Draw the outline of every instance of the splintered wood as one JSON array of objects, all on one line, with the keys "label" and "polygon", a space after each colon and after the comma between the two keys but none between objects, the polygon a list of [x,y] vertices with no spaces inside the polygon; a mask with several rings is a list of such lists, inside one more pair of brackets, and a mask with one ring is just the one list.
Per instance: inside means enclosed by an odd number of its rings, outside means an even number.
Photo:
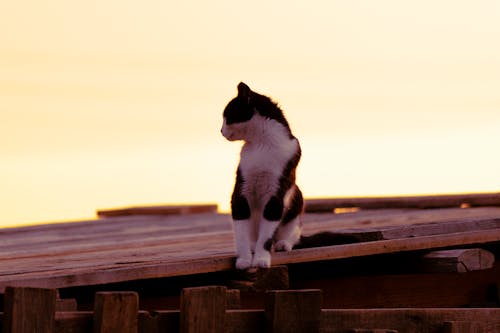
[{"label": "splintered wood", "polygon": [[[28,286],[46,288],[58,288],[105,284],[128,281],[189,275],[230,270],[234,269],[235,253],[231,219],[229,215],[214,213],[212,206],[199,208],[210,212],[182,215],[129,215],[97,220],[36,226],[20,228],[0,229],[0,293],[8,286]],[[321,213],[306,213],[303,217],[303,233],[306,237],[323,233],[325,244],[312,237],[308,248],[294,250],[288,253],[273,253],[272,265],[281,265],[392,253],[440,249],[465,246],[479,248],[484,244],[500,242],[500,207],[474,207],[489,204],[496,204],[497,194],[454,197],[426,197],[425,201],[446,203],[450,200],[467,201],[473,208],[419,209],[388,209],[366,210],[343,214]],[[462,255],[456,260],[471,269],[476,269],[470,258]],[[487,255],[480,258],[479,267],[487,267],[492,260]]]}]

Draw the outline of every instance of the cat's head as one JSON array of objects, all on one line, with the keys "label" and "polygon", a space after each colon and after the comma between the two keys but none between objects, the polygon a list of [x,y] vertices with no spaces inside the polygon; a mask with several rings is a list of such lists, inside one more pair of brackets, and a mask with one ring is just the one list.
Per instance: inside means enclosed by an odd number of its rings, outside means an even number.
[{"label": "cat's head", "polygon": [[252,95],[254,94],[248,86],[244,83],[240,82],[237,87],[238,91],[238,95],[230,101],[224,110],[223,115],[223,125],[221,131],[224,137],[230,141],[244,140],[248,130],[248,126],[256,111],[254,106],[252,104]]},{"label": "cat's head", "polygon": [[242,140],[249,141],[258,139],[256,136],[264,137],[269,134],[276,135],[284,134],[292,138],[292,135],[288,123],[278,105],[268,97],[252,91],[245,83],[241,82],[237,85],[238,95],[230,101],[224,110],[223,115],[223,125],[221,131],[224,137],[230,141]]}]

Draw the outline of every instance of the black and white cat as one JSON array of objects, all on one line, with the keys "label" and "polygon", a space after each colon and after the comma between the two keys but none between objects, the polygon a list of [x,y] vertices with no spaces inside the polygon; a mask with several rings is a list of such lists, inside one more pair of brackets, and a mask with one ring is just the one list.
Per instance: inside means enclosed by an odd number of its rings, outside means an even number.
[{"label": "black and white cat", "polygon": [[234,190],[232,195],[231,206],[237,252],[236,269],[245,269],[252,267],[271,267],[271,251],[289,251],[300,241],[302,225],[299,217],[303,210],[303,198],[301,192],[295,183],[295,172],[301,156],[301,149],[298,141],[293,135],[288,123],[278,105],[269,98],[254,92],[245,83],[239,83],[238,88],[238,95],[228,103],[223,113],[223,124],[221,132],[228,141],[244,140],[244,144],[241,151]]}]

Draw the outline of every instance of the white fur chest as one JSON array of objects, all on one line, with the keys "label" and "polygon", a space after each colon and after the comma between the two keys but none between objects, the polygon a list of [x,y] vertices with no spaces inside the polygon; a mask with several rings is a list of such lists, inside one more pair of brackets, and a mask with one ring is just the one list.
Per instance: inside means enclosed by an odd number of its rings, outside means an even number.
[{"label": "white fur chest", "polygon": [[287,164],[298,150],[298,144],[296,139],[289,139],[277,145],[255,144],[245,144],[242,149],[240,157],[240,163],[239,167],[244,181],[243,192],[251,202],[255,205],[265,204],[270,197],[275,194],[279,187],[279,180]]}]

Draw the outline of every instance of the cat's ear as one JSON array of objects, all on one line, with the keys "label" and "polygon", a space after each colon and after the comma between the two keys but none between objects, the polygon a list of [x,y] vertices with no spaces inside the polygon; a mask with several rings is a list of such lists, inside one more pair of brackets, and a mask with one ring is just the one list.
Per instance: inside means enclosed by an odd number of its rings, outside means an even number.
[{"label": "cat's ear", "polygon": [[246,99],[250,100],[251,94],[251,90],[245,83],[241,82],[240,82],[237,87],[238,91],[238,97],[246,98]]}]

